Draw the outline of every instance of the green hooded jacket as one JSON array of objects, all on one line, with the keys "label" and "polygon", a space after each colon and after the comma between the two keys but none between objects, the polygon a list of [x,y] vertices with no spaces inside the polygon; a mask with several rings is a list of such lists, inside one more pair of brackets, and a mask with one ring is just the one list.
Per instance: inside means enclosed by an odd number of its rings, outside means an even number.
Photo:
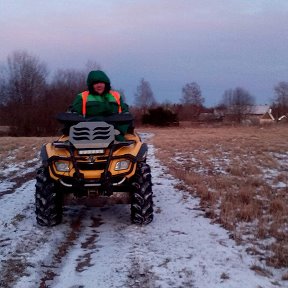
[{"label": "green hooded jacket", "polygon": [[[87,98],[86,107],[86,117],[99,116],[107,116],[113,114],[118,113],[118,104],[116,100],[113,95],[109,93],[111,89],[110,79],[108,77],[103,71],[98,70],[96,71],[91,71],[88,75],[87,79],[87,83],[89,94]],[[82,115],[82,93],[77,95],[72,104],[72,111]],[[100,82],[105,83],[105,88],[104,92],[101,96],[95,92],[93,88],[93,84]],[[122,113],[129,112],[128,106],[123,100],[120,95],[120,102]],[[118,129],[123,136],[127,131],[129,125],[117,125],[116,129]],[[121,140],[120,138],[116,140]]]}]

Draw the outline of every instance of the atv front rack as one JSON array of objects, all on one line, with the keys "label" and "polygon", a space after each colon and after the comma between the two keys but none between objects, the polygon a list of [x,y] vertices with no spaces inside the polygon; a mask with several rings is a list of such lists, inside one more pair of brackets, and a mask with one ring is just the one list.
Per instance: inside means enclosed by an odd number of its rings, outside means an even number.
[{"label": "atv front rack", "polygon": [[77,149],[88,149],[107,148],[115,139],[115,135],[119,135],[120,133],[118,130],[114,129],[114,127],[105,122],[81,122],[71,127],[69,135],[69,140],[73,145]]}]

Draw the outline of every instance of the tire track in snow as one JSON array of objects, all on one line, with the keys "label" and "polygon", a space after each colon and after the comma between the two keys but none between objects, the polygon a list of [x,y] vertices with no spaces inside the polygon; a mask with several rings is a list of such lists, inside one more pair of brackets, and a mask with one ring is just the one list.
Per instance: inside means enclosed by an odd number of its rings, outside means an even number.
[{"label": "tire track in snow", "polygon": [[[131,227],[130,220],[130,209],[129,205],[115,205],[110,207],[100,208],[95,208],[87,210],[87,218],[83,223],[83,228],[82,235],[77,244],[65,260],[63,267],[57,273],[62,276],[56,278],[51,284],[54,287],[76,287],[80,286],[87,287],[124,287],[127,273],[128,275],[129,260],[126,259],[129,252],[129,246],[128,239],[130,236],[127,232],[127,228]],[[84,258],[88,253],[89,264],[83,269],[79,269],[79,259]],[[96,227],[89,227],[89,220],[93,217],[101,224]],[[90,239],[95,239],[88,246],[88,252],[85,248],[85,243]],[[123,266],[123,261],[128,262]]]},{"label": "tire track in snow", "polygon": [[[177,182],[170,176],[166,174],[162,167],[155,158],[153,146],[149,145],[150,154],[148,163],[150,164],[152,172],[154,199],[154,212],[155,217],[153,222],[147,226],[139,228],[131,232],[135,239],[133,249],[131,252],[131,269],[132,273],[128,276],[127,285],[129,287],[188,287],[194,287],[194,274],[188,265],[179,265],[179,272],[173,265],[173,270],[169,267],[179,256],[181,262],[181,255],[173,256],[173,250],[177,245],[177,241],[182,247],[183,243],[182,239],[177,240],[177,236],[187,235],[186,231],[181,231],[181,225],[173,226],[173,218],[180,216],[173,212],[173,204],[167,206],[170,197],[175,201],[175,195],[178,203],[182,201],[181,193],[175,191],[174,186]],[[171,243],[165,243],[168,238],[172,240]],[[168,236],[164,234],[167,232],[172,234]],[[182,248],[185,248],[185,244]]]},{"label": "tire track in snow", "polygon": [[69,251],[72,247],[79,236],[81,229],[81,221],[83,217],[83,210],[80,210],[80,212],[75,219],[71,219],[70,228],[67,232],[64,238],[55,248],[52,255],[51,260],[50,258],[46,264],[46,261],[41,265],[43,268],[41,272],[42,276],[40,280],[39,288],[50,287],[47,284],[48,281],[52,281],[57,276],[57,270],[62,263],[63,258],[65,258]]},{"label": "tire track in snow", "polygon": [[55,278],[59,277],[59,271],[64,264],[65,266],[66,259],[75,247],[75,246],[79,246],[79,253],[73,260],[75,271],[80,273],[93,266],[91,263],[91,257],[97,247],[96,242],[99,233],[97,232],[96,228],[103,224],[102,223],[101,219],[90,215],[89,210],[85,207],[76,206],[71,209],[67,208],[67,213],[63,213],[66,220],[62,225],[69,225],[70,227],[65,236],[54,250],[53,256],[45,261],[42,266],[43,268],[41,272],[42,275],[40,281],[39,288],[44,288],[49,286]]}]

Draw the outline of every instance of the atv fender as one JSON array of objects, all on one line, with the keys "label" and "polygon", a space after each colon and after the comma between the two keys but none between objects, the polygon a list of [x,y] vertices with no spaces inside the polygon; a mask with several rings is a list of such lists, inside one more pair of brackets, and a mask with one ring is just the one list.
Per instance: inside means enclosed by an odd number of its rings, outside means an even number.
[{"label": "atv fender", "polygon": [[42,160],[42,162],[44,166],[48,166],[48,157],[49,159],[47,152],[45,143],[44,145],[42,145],[41,149],[40,156]]},{"label": "atv fender", "polygon": [[146,157],[147,157],[148,147],[146,143],[143,143],[141,146],[141,147],[136,157],[137,162],[141,162],[145,161]]}]

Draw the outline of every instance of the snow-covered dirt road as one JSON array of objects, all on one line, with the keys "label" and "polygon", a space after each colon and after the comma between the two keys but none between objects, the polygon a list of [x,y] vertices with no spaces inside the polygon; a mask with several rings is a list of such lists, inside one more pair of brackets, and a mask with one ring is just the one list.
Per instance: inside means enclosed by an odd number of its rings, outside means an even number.
[{"label": "snow-covered dirt road", "polygon": [[285,287],[285,283],[278,279],[276,275],[261,275],[249,267],[260,265],[255,258],[246,254],[244,247],[238,246],[229,237],[228,232],[205,217],[199,206],[199,201],[184,191],[179,191],[174,186],[179,182],[168,174],[165,168],[155,159],[153,146],[149,146],[150,152],[149,160],[152,170],[155,211],[154,221],[147,226],[140,227],[130,224],[130,205],[118,205],[101,208],[87,208],[83,206],[65,207],[62,225],[51,228],[39,227],[36,223],[34,212],[34,191],[35,181],[27,176],[23,176],[24,181],[9,180],[9,172],[0,179],[0,287],[32,288],[37,287],[69,288],[122,287],[201,287],[239,287],[254,288]]}]

